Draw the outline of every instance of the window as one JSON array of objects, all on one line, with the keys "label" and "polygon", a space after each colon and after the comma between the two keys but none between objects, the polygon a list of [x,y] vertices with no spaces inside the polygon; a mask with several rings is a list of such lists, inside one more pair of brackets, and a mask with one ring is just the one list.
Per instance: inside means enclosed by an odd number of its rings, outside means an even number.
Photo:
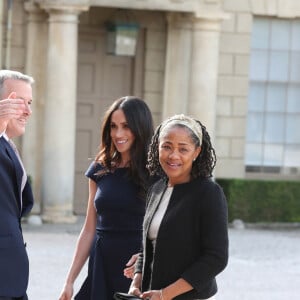
[{"label": "window", "polygon": [[251,46],[250,73],[250,86],[248,98],[248,112],[246,142],[246,151],[245,160],[247,172],[280,173],[284,173],[288,170],[300,169],[300,20],[271,19],[267,18],[254,18]]}]

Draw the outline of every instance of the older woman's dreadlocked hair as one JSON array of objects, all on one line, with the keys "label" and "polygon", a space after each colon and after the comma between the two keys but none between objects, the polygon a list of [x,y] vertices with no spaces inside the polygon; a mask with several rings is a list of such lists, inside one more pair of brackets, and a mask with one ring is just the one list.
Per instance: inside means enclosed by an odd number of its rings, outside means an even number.
[{"label": "older woman's dreadlocked hair", "polygon": [[192,176],[193,178],[198,177],[212,177],[212,173],[217,161],[215,150],[212,145],[210,137],[207,131],[205,126],[199,121],[195,120],[198,124],[199,123],[202,129],[202,140],[201,151],[199,155],[193,164],[192,171]]},{"label": "older woman's dreadlocked hair", "polygon": [[[207,131],[205,126],[199,121],[194,119],[201,127],[202,131],[202,143],[193,131],[189,127],[184,125],[179,122],[177,125],[175,122],[170,125],[170,127],[178,127],[185,128],[189,134],[196,147],[200,146],[201,142],[201,152],[193,163],[192,167],[191,174],[192,179],[199,177],[205,178],[212,177],[212,173],[217,161],[215,151],[212,146],[210,137]],[[167,177],[160,165],[159,160],[159,140],[161,132],[162,127],[164,123],[161,123],[157,128],[152,138],[148,153],[148,162],[146,167],[149,171],[151,175],[157,175],[161,177]]]}]

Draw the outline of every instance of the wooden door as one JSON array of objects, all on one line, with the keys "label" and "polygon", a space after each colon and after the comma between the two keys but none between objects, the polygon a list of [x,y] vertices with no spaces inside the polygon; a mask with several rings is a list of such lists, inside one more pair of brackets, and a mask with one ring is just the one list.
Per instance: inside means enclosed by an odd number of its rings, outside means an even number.
[{"label": "wooden door", "polygon": [[133,59],[129,57],[125,57],[106,55],[105,50],[105,32],[100,30],[95,31],[90,31],[80,32],[79,37],[78,60],[78,80],[77,103],[77,119],[76,140],[74,196],[74,210],[75,214],[85,214],[87,206],[88,194],[88,180],[84,173],[97,153],[100,140],[100,129],[103,115],[111,103],[117,98],[131,94],[133,90]]}]

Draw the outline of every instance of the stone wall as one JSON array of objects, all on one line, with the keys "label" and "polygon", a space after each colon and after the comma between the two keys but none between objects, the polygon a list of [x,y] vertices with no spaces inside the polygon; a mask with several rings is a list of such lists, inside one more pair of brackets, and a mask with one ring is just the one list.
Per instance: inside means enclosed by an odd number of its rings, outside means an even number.
[{"label": "stone wall", "polygon": [[247,107],[248,87],[249,78],[250,46],[253,16],[261,16],[285,18],[292,18],[300,16],[300,1],[294,0],[224,0],[223,4],[223,8],[228,17],[223,21],[220,42],[220,56],[218,86],[218,90],[216,132],[216,147],[219,160],[216,175],[218,177],[225,177],[241,178],[245,177],[244,164]]}]

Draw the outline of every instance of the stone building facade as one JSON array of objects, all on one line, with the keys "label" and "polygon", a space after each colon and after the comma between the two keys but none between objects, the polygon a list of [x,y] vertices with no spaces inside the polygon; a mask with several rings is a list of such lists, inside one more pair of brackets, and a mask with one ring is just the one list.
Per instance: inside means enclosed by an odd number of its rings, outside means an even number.
[{"label": "stone building facade", "polygon": [[[168,116],[178,113],[190,114],[200,119],[207,127],[213,138],[218,158],[215,178],[258,178],[300,180],[300,136],[295,129],[300,119],[300,91],[297,99],[300,74],[294,66],[300,66],[300,48],[297,42],[300,18],[300,2],[296,0],[127,0],[11,0],[0,4],[0,67],[15,69],[28,73],[35,78],[33,112],[26,134],[18,141],[26,168],[31,176],[36,200],[35,213],[40,213],[46,221],[55,222],[72,221],[74,214],[84,214],[87,200],[87,182],[84,173],[98,147],[101,119],[106,108],[113,100],[121,96],[132,94],[142,97],[150,107],[156,124]],[[133,57],[107,54],[107,22],[120,18],[139,25],[136,53]],[[283,91],[287,91],[282,98],[277,96]]]}]

